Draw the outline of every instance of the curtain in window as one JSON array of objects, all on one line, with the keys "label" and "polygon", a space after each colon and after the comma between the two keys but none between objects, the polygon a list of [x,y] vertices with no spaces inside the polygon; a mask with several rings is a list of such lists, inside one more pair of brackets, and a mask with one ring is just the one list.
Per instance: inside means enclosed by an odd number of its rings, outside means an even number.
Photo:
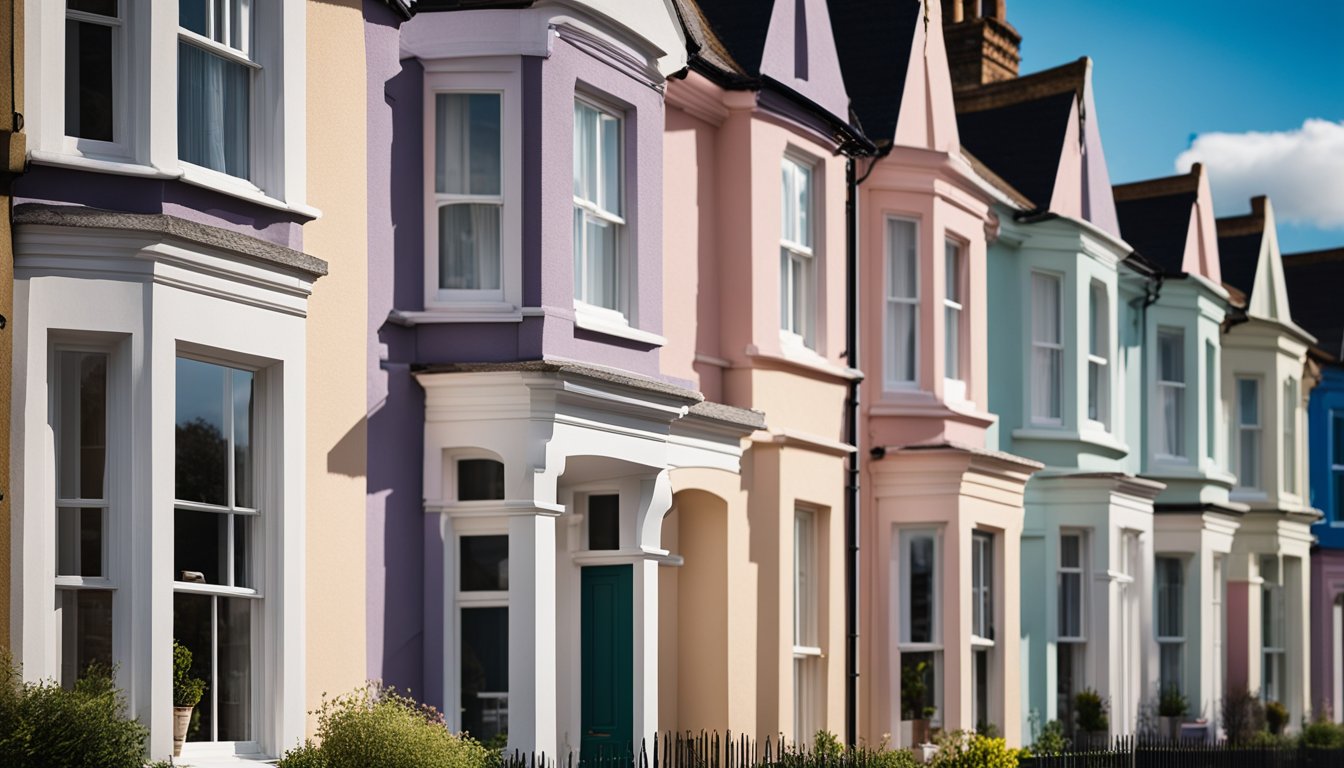
[{"label": "curtain in window", "polygon": [[892,220],[888,222],[888,281],[887,332],[888,342],[887,379],[894,382],[913,382],[916,375],[916,332],[918,304],[916,236],[916,225],[910,221]]},{"label": "curtain in window", "polygon": [[251,73],[246,66],[223,59],[186,42],[179,42],[178,141],[180,158],[184,161],[242,178],[250,178],[249,146],[250,86]]},{"label": "curtain in window", "polygon": [[489,203],[445,205],[439,209],[439,263],[440,289],[498,289],[500,284],[499,274],[500,222],[501,206]]}]

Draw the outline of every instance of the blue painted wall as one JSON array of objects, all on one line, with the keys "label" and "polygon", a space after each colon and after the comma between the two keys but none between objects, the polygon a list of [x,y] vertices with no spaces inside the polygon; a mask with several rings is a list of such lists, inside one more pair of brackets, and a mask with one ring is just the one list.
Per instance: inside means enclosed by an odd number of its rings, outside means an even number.
[{"label": "blue painted wall", "polygon": [[1325,367],[1322,372],[1322,380],[1312,391],[1308,407],[1310,504],[1323,512],[1324,518],[1313,526],[1313,531],[1323,548],[1344,549],[1344,501],[1332,483],[1330,467],[1333,461],[1344,463],[1344,456],[1332,457],[1333,442],[1344,444],[1344,434],[1337,440],[1333,438],[1332,415],[1337,414],[1344,420],[1344,367]]}]

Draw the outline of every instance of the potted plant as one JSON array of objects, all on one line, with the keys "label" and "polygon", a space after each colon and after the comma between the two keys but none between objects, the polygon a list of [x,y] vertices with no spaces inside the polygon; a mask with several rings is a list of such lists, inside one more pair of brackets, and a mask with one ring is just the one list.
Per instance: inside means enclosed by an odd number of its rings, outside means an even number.
[{"label": "potted plant", "polygon": [[173,671],[174,735],[174,757],[179,756],[186,738],[194,709],[201,699],[206,686],[205,681],[191,676],[192,655],[189,649],[174,639],[173,644]]},{"label": "potted plant", "polygon": [[930,739],[929,722],[936,712],[936,708],[924,703],[927,692],[925,677],[928,666],[928,661],[920,661],[913,664],[903,665],[901,678],[902,744],[908,747],[928,743]]},{"label": "potted plant", "polygon": [[1158,710],[1159,720],[1159,732],[1162,737],[1177,742],[1181,736],[1181,727],[1188,710],[1188,702],[1177,686],[1173,684],[1164,689],[1160,694]]},{"label": "potted plant", "polygon": [[1074,701],[1077,727],[1090,748],[1105,747],[1109,736],[1109,723],[1106,703],[1096,691],[1090,688],[1086,688],[1075,696]]},{"label": "potted plant", "polygon": [[1275,736],[1279,736],[1283,734],[1284,727],[1289,722],[1289,713],[1286,707],[1280,702],[1271,700],[1265,704],[1265,721],[1270,733]]}]

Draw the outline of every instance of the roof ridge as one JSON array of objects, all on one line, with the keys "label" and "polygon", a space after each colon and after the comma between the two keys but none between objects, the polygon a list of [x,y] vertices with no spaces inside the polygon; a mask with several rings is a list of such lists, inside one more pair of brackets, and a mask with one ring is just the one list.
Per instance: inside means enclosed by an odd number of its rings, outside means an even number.
[{"label": "roof ridge", "polygon": [[1286,253],[1281,254],[1281,259],[1285,262],[1285,266],[1288,266],[1287,262],[1292,261],[1294,266],[1301,265],[1325,263],[1344,262],[1344,246],[1300,252],[1290,254]]},{"label": "roof ridge", "polygon": [[1117,202],[1167,196],[1183,193],[1197,193],[1203,168],[1201,163],[1194,163],[1189,173],[1113,185],[1112,190],[1113,199]]},{"label": "roof ridge", "polygon": [[1091,63],[1089,58],[1085,56],[1074,61],[1056,67],[1011,79],[981,85],[954,92],[954,98],[957,112],[977,112],[1031,101],[1073,91],[1081,104],[1086,83],[1086,74]]}]

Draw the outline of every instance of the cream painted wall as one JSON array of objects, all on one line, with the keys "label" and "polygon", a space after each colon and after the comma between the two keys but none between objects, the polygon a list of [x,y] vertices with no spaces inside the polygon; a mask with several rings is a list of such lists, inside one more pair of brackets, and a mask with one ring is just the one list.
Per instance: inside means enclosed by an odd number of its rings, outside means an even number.
[{"label": "cream painted wall", "polygon": [[[365,351],[367,262],[364,20],[360,0],[327,0],[307,3],[307,159],[309,200],[324,216],[304,226],[304,251],[328,261],[330,273],[319,281],[310,300],[307,324],[307,419],[306,710],[316,709],[323,692],[333,696],[359,686],[366,677],[365,554]],[[315,718],[309,717],[308,732],[314,730]]]}]

